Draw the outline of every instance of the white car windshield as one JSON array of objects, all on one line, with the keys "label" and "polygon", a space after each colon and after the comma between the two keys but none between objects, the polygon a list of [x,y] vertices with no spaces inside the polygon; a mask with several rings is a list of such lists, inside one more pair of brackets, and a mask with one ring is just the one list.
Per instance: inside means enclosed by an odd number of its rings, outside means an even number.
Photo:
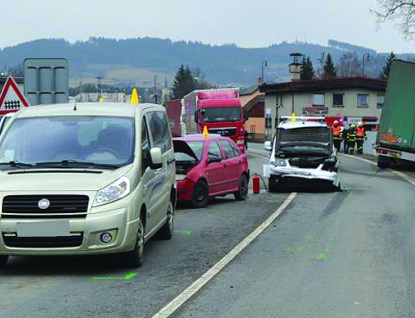
[{"label": "white car windshield", "polygon": [[131,163],[133,159],[134,149],[134,122],[133,118],[97,116],[73,116],[71,117],[42,117],[16,119],[6,131],[0,146],[0,161],[3,165],[10,162],[26,164],[57,164],[61,162],[74,164],[86,162],[94,164],[121,166]]}]

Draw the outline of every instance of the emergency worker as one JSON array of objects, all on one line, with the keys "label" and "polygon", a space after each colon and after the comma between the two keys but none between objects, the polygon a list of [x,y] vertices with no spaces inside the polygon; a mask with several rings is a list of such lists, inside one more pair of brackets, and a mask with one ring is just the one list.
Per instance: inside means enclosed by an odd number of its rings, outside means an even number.
[{"label": "emergency worker", "polygon": [[342,130],[337,120],[335,120],[332,127],[330,128],[332,129],[333,141],[335,147],[337,151],[340,151],[341,143],[343,138],[342,137]]},{"label": "emergency worker", "polygon": [[350,128],[344,128],[342,132],[344,152],[346,155],[348,152],[348,143],[347,141],[348,135]]},{"label": "emergency worker", "polygon": [[357,153],[359,154],[363,154],[363,145],[364,141],[366,138],[366,134],[365,129],[362,122],[359,122],[358,125],[356,132],[356,139]]},{"label": "emergency worker", "polygon": [[348,150],[349,153],[352,154],[354,153],[355,144],[356,140],[356,127],[353,123],[350,128],[347,136]]}]

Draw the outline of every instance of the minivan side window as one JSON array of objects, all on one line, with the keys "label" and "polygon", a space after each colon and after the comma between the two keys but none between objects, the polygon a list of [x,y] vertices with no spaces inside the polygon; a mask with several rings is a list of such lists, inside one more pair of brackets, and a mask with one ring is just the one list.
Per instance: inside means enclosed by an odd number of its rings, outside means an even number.
[{"label": "minivan side window", "polygon": [[171,149],[172,143],[170,133],[170,128],[168,123],[167,118],[165,113],[160,111],[155,111],[145,115],[149,124],[149,128],[151,135],[152,140],[154,144],[153,146],[161,148],[163,153]]},{"label": "minivan side window", "polygon": [[218,141],[223,149],[224,149],[225,153],[225,154],[228,159],[236,157],[235,156],[235,154],[230,143],[226,140],[225,140]]},{"label": "minivan side window", "polygon": [[146,170],[150,165],[150,159],[151,161],[150,154],[150,144],[147,131],[147,127],[145,119],[143,117],[141,127],[142,130],[141,133],[141,148],[142,166],[141,175],[143,175]]}]

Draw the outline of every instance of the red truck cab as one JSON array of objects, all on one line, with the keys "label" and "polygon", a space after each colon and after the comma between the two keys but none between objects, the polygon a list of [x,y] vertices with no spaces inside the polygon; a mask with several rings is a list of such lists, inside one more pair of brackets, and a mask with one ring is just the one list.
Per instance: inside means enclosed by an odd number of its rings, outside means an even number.
[{"label": "red truck cab", "polygon": [[209,133],[219,134],[231,138],[243,154],[245,151],[245,139],[244,135],[245,127],[245,122],[247,119],[247,113],[243,108],[239,99],[239,93],[237,89],[229,89],[227,90],[210,90],[198,91],[195,99],[196,105],[196,109],[194,113],[194,120],[197,125],[197,132],[202,133],[205,126],[206,126]]}]

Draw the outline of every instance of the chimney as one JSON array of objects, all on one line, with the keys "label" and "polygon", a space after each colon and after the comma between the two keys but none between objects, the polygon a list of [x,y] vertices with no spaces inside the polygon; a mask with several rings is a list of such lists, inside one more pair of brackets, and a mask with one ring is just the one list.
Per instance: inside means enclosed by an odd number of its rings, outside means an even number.
[{"label": "chimney", "polygon": [[299,64],[299,57],[303,56],[302,55],[301,53],[291,53],[290,56],[293,57],[293,63],[289,64],[289,71],[291,74],[291,81],[298,81],[300,80],[301,64],[300,62]]}]

